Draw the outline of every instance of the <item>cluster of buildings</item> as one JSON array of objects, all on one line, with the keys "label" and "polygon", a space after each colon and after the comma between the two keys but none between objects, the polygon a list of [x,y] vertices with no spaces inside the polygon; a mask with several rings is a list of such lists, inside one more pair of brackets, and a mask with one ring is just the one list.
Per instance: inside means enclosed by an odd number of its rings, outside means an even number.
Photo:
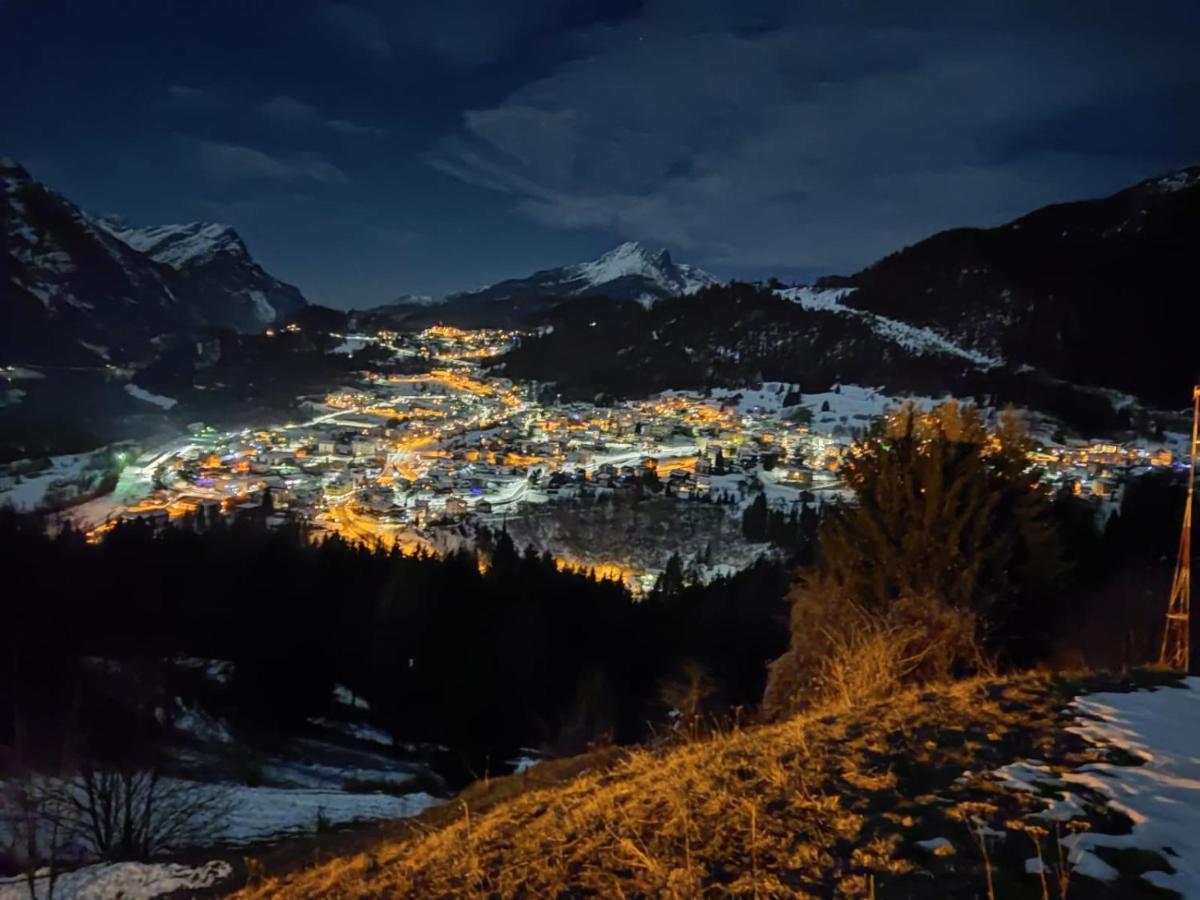
[{"label": "cluster of buildings", "polygon": [[1155,469],[1176,466],[1178,462],[1171,450],[1164,447],[1152,447],[1101,442],[1068,441],[1065,445],[1036,449],[1028,454],[1030,461],[1042,471],[1042,480],[1052,486],[1062,490],[1068,490],[1076,495],[1108,499],[1115,503],[1119,500],[1121,486],[1130,478]]},{"label": "cluster of buildings", "polygon": [[779,409],[744,409],[735,400],[681,394],[602,407],[581,403],[538,404],[527,387],[483,372],[483,363],[511,345],[511,332],[435,327],[416,335],[383,335],[356,340],[384,342],[401,356],[427,358],[429,367],[418,374],[365,371],[358,382],[308,404],[311,419],[269,428],[222,434],[197,428],[188,444],[161,461],[154,472],[155,490],[124,514],[169,517],[204,511],[260,510],[267,493],[273,522],[289,517],[357,539],[377,538],[411,547],[428,541],[435,528],[470,517],[485,518],[522,514],[541,503],[594,494],[651,491],[683,501],[724,498],[730,477],[768,467],[777,483],[798,491],[833,481],[845,439],[833,439],[778,415]]},{"label": "cluster of buildings", "polygon": [[[740,393],[670,393],[650,399],[603,406],[574,402],[538,403],[529,387],[485,372],[486,361],[507,350],[516,336],[513,332],[435,327],[415,335],[355,336],[346,346],[380,343],[401,358],[420,358],[425,365],[363,372],[357,383],[307,403],[311,419],[274,427],[223,434],[196,427],[189,443],[154,463],[154,490],[121,514],[166,518],[192,513],[256,512],[274,523],[298,518],[317,530],[403,547],[440,549],[437,535],[470,519],[489,522],[532,512],[539,504],[591,496],[653,493],[681,501],[744,502],[747,479],[779,509],[839,488],[838,473],[853,436],[846,427],[811,425],[785,385],[760,387],[749,400]],[[1172,464],[1170,452],[1094,443],[1037,450],[1029,455],[1049,483],[1083,494],[1111,498],[1123,479],[1144,467]]]}]

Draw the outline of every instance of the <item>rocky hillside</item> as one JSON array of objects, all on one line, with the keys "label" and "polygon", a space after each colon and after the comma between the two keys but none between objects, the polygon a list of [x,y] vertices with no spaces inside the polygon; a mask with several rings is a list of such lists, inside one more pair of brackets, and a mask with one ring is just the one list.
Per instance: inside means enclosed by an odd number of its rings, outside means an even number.
[{"label": "rocky hillside", "polygon": [[98,223],[113,236],[159,263],[170,267],[176,274],[173,284],[184,303],[208,324],[243,331],[258,331],[267,326],[291,320],[307,303],[298,289],[275,278],[266,272],[250,254],[240,236],[229,225],[202,223],[134,228],[114,219],[103,219]]},{"label": "rocky hillside", "polygon": [[37,182],[13,160],[0,161],[0,294],[6,323],[0,343],[0,362],[94,365],[135,359],[150,354],[153,340],[161,333],[199,323],[175,292],[171,272],[115,238],[61,196]]},{"label": "rocky hillside", "polygon": [[299,291],[268,276],[249,255],[241,239],[228,226],[194,225],[135,230],[93,220],[61,195],[40,184],[14,160],[0,160],[0,295],[5,319],[0,354],[2,363],[94,366],[137,363],[152,359],[168,337],[214,326],[257,331],[270,322],[286,319],[306,304]]}]

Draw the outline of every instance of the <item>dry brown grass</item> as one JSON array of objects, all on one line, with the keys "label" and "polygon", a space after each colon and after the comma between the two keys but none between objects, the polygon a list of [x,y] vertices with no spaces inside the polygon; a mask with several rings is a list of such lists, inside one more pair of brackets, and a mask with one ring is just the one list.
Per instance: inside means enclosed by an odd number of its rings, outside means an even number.
[{"label": "dry brown grass", "polygon": [[908,896],[947,896],[986,891],[983,862],[966,840],[951,860],[916,848],[917,839],[962,833],[946,812],[960,802],[991,796],[1000,819],[1020,816],[1022,798],[993,798],[990,784],[955,780],[967,767],[982,772],[1036,751],[1047,758],[1059,737],[1062,696],[1045,677],[1015,679],[965,682],[931,691],[906,693],[834,714],[808,714],[780,724],[726,734],[668,750],[637,750],[608,770],[586,772],[565,785],[523,793],[480,813],[461,800],[441,813],[450,823],[245,890],[242,897],[348,898],[353,897],[512,897],[873,896],[890,886]]}]

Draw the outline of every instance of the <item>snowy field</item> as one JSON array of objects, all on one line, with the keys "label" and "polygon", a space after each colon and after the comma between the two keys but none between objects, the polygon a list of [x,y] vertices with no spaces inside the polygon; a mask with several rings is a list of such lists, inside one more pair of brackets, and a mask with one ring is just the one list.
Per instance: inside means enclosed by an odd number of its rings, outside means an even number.
[{"label": "snowy field", "polygon": [[[157,897],[210,887],[231,874],[232,868],[227,862],[213,860],[200,866],[190,867],[167,863],[145,863],[131,862],[94,865],[59,874],[54,883],[53,897],[59,900],[151,900]],[[28,881],[22,876],[17,878],[0,879],[0,900],[30,900]],[[35,896],[41,900],[50,896],[48,871],[43,870],[35,880]]]},{"label": "snowy field", "polygon": [[333,827],[362,822],[409,818],[440,802],[439,798],[420,792],[399,796],[374,793],[350,793],[338,790],[326,790],[237,786],[221,789],[228,792],[232,809],[213,839],[213,843],[235,845],[248,844],[290,835],[312,834],[316,831],[318,821]]},{"label": "snowy field", "polygon": [[[205,824],[204,846],[238,847],[363,822],[401,819],[414,816],[442,801],[428,794],[419,792],[401,796],[373,793],[350,793],[338,790],[303,789],[228,785],[202,786],[216,792],[223,810],[215,822]],[[58,876],[54,890],[55,898],[119,898],[130,900],[155,897],[206,887],[231,874],[227,863],[214,861],[195,868],[166,863],[144,863],[92,864]],[[0,900],[13,900],[30,897],[25,876],[0,879]],[[44,870],[37,883],[38,897],[47,897],[49,880]],[[9,838],[0,833],[0,846],[7,845]]]},{"label": "snowy field", "polygon": [[0,505],[5,504],[11,505],[16,511],[33,511],[42,506],[46,499],[47,493],[57,486],[80,481],[85,471],[99,451],[86,453],[55,456],[50,458],[50,465],[45,469],[34,474],[19,476],[17,483],[10,488],[0,492]]}]

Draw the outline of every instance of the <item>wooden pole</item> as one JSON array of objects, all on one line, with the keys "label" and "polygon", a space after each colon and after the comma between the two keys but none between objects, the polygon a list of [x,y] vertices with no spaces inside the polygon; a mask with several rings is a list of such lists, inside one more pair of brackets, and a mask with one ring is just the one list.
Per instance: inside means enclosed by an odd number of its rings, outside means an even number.
[{"label": "wooden pole", "polygon": [[1186,503],[1182,525],[1177,563],[1169,600],[1159,663],[1164,667],[1186,673],[1190,670],[1190,582],[1191,534],[1198,433],[1200,429],[1200,385],[1193,388],[1193,424],[1190,451],[1190,462]]}]

